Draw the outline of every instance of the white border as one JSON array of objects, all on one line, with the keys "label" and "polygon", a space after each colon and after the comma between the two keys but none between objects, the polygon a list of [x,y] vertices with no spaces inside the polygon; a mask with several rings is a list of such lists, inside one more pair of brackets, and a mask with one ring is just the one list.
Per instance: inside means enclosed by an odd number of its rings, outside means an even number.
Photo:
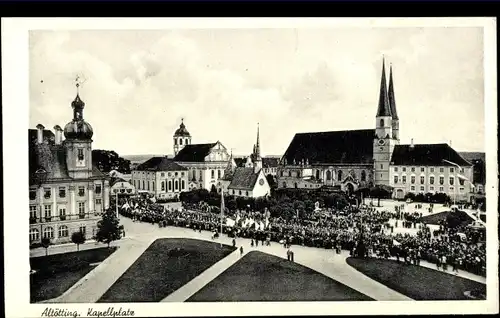
[{"label": "white border", "polygon": [[27,218],[25,213],[28,197],[25,193],[28,177],[28,158],[26,148],[26,133],[28,126],[29,91],[28,86],[28,30],[39,29],[53,30],[58,29],[74,30],[81,29],[157,29],[180,28],[297,28],[354,27],[361,28],[384,27],[484,27],[485,107],[485,142],[486,148],[488,216],[487,247],[487,301],[459,301],[365,302],[361,305],[357,302],[300,302],[272,303],[268,302],[234,303],[166,303],[116,304],[115,308],[129,308],[135,311],[136,316],[155,316],[288,315],[331,315],[342,314],[347,315],[364,314],[368,315],[389,314],[474,314],[498,312],[498,239],[497,232],[498,212],[496,208],[498,199],[497,138],[496,27],[496,18],[320,18],[275,18],[243,19],[236,18],[170,19],[87,18],[83,19],[61,18],[40,18],[32,19],[2,19],[2,72],[4,181],[4,221],[5,291],[6,317],[38,317],[46,307],[77,310],[85,317],[88,307],[104,310],[111,304],[61,304],[53,305],[29,303],[29,279]]}]

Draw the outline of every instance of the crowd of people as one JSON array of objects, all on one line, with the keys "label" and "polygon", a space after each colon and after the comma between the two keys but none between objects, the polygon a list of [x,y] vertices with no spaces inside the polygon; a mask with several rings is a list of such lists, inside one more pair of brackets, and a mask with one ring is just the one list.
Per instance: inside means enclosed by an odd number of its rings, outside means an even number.
[{"label": "crowd of people", "polygon": [[[270,244],[270,242],[281,242],[284,246],[299,245],[320,248],[332,249],[336,251],[347,250],[354,256],[367,257],[392,258],[410,264],[418,264],[423,260],[436,264],[437,268],[447,271],[449,265],[455,272],[461,269],[485,276],[486,257],[485,244],[481,244],[475,231],[469,228],[449,229],[443,223],[438,231],[431,231],[430,227],[422,222],[422,212],[405,212],[404,205],[395,207],[394,211],[382,211],[374,207],[353,208],[352,206],[340,211],[330,210],[319,220],[314,222],[297,218],[287,219],[270,217],[267,212],[241,211],[226,211],[224,217],[205,208],[199,209],[195,206],[189,206],[190,209],[182,208],[174,209],[150,202],[146,197],[127,201],[126,208],[121,204],[119,209],[121,214],[135,221],[154,223],[161,227],[172,226],[190,228],[194,231],[212,231],[214,239],[221,231],[231,237],[239,237],[251,239],[253,244]],[[394,228],[400,227],[417,229],[416,235],[394,233]],[[226,216],[236,220],[233,225],[226,225]],[[248,220],[252,220],[250,226]]]}]

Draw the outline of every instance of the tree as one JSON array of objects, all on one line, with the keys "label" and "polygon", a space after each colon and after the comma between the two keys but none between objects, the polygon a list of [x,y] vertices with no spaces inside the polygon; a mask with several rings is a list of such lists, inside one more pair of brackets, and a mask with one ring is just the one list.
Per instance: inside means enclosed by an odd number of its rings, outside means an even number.
[{"label": "tree", "polygon": [[268,183],[271,189],[272,187],[273,189],[277,187],[277,184],[273,175],[269,174],[265,176],[267,177],[266,178]]},{"label": "tree", "polygon": [[47,237],[43,237],[45,238],[42,238],[41,242],[42,248],[43,246],[46,250],[46,257],[48,254],[48,248],[51,244],[51,240]]},{"label": "tree", "polygon": [[77,245],[77,251],[79,251],[79,245],[85,243],[85,237],[81,231],[77,231],[77,232],[72,233],[71,239],[73,243]]},{"label": "tree", "polygon": [[112,209],[108,209],[103,215],[101,220],[97,224],[98,229],[97,230],[96,239],[98,242],[102,242],[107,244],[109,249],[110,242],[121,239],[121,232],[118,218],[117,218],[116,214]]}]

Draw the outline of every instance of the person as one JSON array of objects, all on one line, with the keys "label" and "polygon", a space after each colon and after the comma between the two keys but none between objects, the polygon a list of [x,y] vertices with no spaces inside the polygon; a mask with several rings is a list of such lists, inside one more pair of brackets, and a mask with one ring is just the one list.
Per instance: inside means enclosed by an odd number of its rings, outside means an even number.
[{"label": "person", "polygon": [[254,247],[254,241],[255,240],[251,239],[251,247]]},{"label": "person", "polygon": [[291,259],[291,253],[290,249],[287,249],[287,253],[286,251],[287,256],[287,260],[290,261]]},{"label": "person", "polygon": [[447,259],[445,255],[442,256],[442,262],[441,260],[443,271],[447,271]]},{"label": "person", "polygon": [[232,243],[234,248],[236,246],[236,242],[234,238],[233,237]]},{"label": "person", "polygon": [[244,255],[243,254],[243,246],[240,246],[240,256]]}]

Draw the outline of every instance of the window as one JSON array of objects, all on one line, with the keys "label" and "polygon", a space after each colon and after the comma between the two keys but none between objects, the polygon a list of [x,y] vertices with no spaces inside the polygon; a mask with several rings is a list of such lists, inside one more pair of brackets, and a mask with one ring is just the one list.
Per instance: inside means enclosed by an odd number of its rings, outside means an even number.
[{"label": "window", "polygon": [[182,145],[183,144],[183,140],[181,139],[179,139],[179,145]]},{"label": "window", "polygon": [[394,183],[397,184],[398,182],[398,176],[394,176]]},{"label": "window", "polygon": [[282,170],[281,172],[281,177],[285,176],[284,175],[284,172]]},{"label": "window", "polygon": [[402,167],[402,171],[405,172],[406,172],[406,167]]},{"label": "window", "polygon": [[449,168],[450,173],[454,173],[454,168],[452,167]]},{"label": "window", "polygon": [[444,173],[444,168],[442,166],[440,169],[441,174],[443,171]]},{"label": "window", "polygon": [[[363,170],[362,169],[361,176],[361,181],[366,181],[366,172]],[[396,170],[397,172],[397,169]]]},{"label": "window", "polygon": [[35,200],[36,198],[36,189],[30,189],[29,192],[29,196],[30,200]]},{"label": "window", "polygon": [[443,192],[444,191],[444,187],[440,186],[439,189],[440,192]]},{"label": "window", "polygon": [[132,193],[132,189],[128,188],[127,190],[126,188],[127,193]]},{"label": "window", "polygon": [[51,189],[49,188],[44,188],[44,198],[46,199],[50,199],[51,197]]},{"label": "window", "polygon": [[168,181],[168,191],[172,191],[172,181],[170,181],[172,180]]},{"label": "window", "polygon": [[44,208],[44,216],[45,218],[50,220],[52,209],[52,205],[45,205]]},{"label": "window", "polygon": [[174,139],[174,145],[177,145],[177,139]]},{"label": "window", "polygon": [[165,183],[163,180],[161,183],[161,191],[165,191]]},{"label": "window", "polygon": [[165,175],[162,171],[161,176],[161,177],[165,177],[163,176]]},{"label": "window", "polygon": [[183,172],[181,172],[181,176],[184,177],[185,173]]},{"label": "window", "polygon": [[286,182],[283,182],[283,188],[286,188],[287,187]]},{"label": "window", "polygon": [[31,228],[33,229],[30,229],[29,238],[30,236],[30,242],[39,240],[39,230],[35,228]]},{"label": "window", "polygon": [[415,172],[415,167],[411,167],[411,172]]},{"label": "window", "polygon": [[414,184],[415,182],[415,176],[411,176],[411,184]]},{"label": "window", "polygon": [[102,188],[100,184],[96,184],[95,187],[95,193],[97,194],[101,194]]},{"label": "window", "polygon": [[384,124],[384,119],[380,119],[380,124],[379,125],[380,127],[384,127],[385,125],[384,126],[385,122]]},{"label": "window", "polygon": [[120,189],[120,193],[125,193],[125,189],[121,188],[123,189]]},{"label": "window", "polygon": [[152,181],[152,190],[155,191],[155,183],[156,182]]},{"label": "window", "polygon": [[59,230],[58,234],[60,234],[57,236],[62,237],[68,237],[68,227],[65,225],[61,225],[60,227],[59,225]]},{"label": "window", "polygon": [[78,211],[80,218],[83,218],[85,214],[85,202],[78,202]]},{"label": "window", "polygon": [[318,170],[316,170],[315,176],[316,174],[316,179],[319,180],[320,178],[320,171]]},{"label": "window", "polygon": [[425,182],[425,177],[424,176],[420,176],[420,184],[424,184]]},{"label": "window", "polygon": [[177,191],[179,187],[178,180],[175,180],[175,190]]},{"label": "window", "polygon": [[415,191],[415,186],[411,186],[411,191]]},{"label": "window", "polygon": [[247,196],[249,196],[249,194],[247,190],[245,194]]},{"label": "window", "polygon": [[452,186],[450,186],[449,190],[452,191],[454,191],[454,187]]},{"label": "window", "polygon": [[403,175],[402,178],[402,183],[405,184],[406,184],[406,176]]},{"label": "window", "polygon": [[342,172],[340,169],[338,172],[338,180],[341,181],[342,181]]},{"label": "window", "polygon": [[217,170],[217,178],[220,179],[221,177],[221,170]]},{"label": "window", "polygon": [[185,188],[185,181],[183,180],[181,180],[181,190],[184,190]]},{"label": "window", "polygon": [[459,183],[462,187],[464,184],[464,180],[459,178]]},{"label": "window", "polygon": [[423,167],[421,167],[420,171],[423,172],[425,171],[425,168]]},{"label": "window", "polygon": [[[95,204],[97,205],[101,205],[102,203],[102,199],[99,198],[95,200]],[[130,190],[129,188],[128,190]]]},{"label": "window", "polygon": [[142,189],[145,190],[145,182],[146,181],[142,180]]},{"label": "window", "polygon": [[394,167],[394,172],[397,172],[398,171],[398,167]]},{"label": "window", "polygon": [[49,226],[50,227],[46,227],[43,232],[43,237],[46,238],[53,239],[54,237],[54,232],[53,228]]},{"label": "window", "polygon": [[300,171],[297,171],[297,177],[299,177],[300,179],[301,175]]},{"label": "window", "polygon": [[239,194],[241,197],[242,193],[241,190],[239,190]]},{"label": "window", "polygon": [[439,179],[439,184],[442,185],[444,184],[444,176],[440,176]]},{"label": "window", "polygon": [[59,210],[59,216],[62,221],[64,221],[66,216],[66,208],[64,207],[60,207]]},{"label": "window", "polygon": [[425,187],[424,186],[420,186],[420,191],[423,192],[425,191]]},{"label": "window", "polygon": [[430,176],[429,179],[430,184],[434,184],[434,176]]},{"label": "window", "polygon": [[461,193],[462,192],[465,190],[464,187],[460,187],[459,189]]},{"label": "window", "polygon": [[331,171],[327,170],[326,175],[326,180],[330,181],[332,179],[332,175]]},{"label": "window", "polygon": [[80,232],[81,233],[82,233],[85,238],[86,236],[86,227],[84,226],[80,226],[79,230]]},{"label": "window", "polygon": [[66,196],[66,188],[64,187],[59,187],[59,197],[61,198],[65,198]]},{"label": "window", "polygon": [[454,177],[449,177],[449,183],[450,185],[454,185]]},{"label": "window", "polygon": [[430,172],[434,172],[434,167],[431,167],[430,170]]},{"label": "window", "polygon": [[118,189],[113,189],[113,191],[115,194],[118,193]]},{"label": "window", "polygon": [[84,152],[82,148],[78,148],[78,159],[79,161],[83,161],[84,159]]},{"label": "window", "polygon": [[215,170],[211,170],[211,178],[214,179],[215,177]]},{"label": "window", "polygon": [[30,217],[32,219],[36,219],[37,210],[37,206],[33,205],[29,207]]},{"label": "window", "polygon": [[381,164],[380,167],[380,169],[383,169],[383,164]]},{"label": "window", "polygon": [[78,194],[81,198],[82,197],[85,195],[85,188],[82,186],[81,185],[78,189]]},{"label": "window", "polygon": [[291,177],[292,176],[291,171],[288,171],[288,176]]},{"label": "window", "polygon": [[432,186],[430,186],[429,189],[430,191],[434,191],[434,187]]},{"label": "window", "polygon": [[178,172],[176,172],[174,174],[176,178],[178,176]]}]

